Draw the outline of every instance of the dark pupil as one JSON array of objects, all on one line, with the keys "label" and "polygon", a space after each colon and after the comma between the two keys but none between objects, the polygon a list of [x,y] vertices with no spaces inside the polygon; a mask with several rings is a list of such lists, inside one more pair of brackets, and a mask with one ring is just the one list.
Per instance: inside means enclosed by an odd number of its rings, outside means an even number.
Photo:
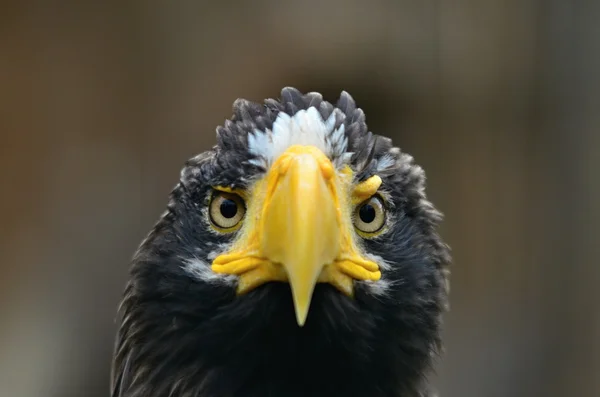
[{"label": "dark pupil", "polygon": [[221,202],[220,207],[220,212],[223,217],[228,218],[232,218],[236,215],[238,210],[237,205],[233,200],[227,199],[225,199]]},{"label": "dark pupil", "polygon": [[374,221],[376,216],[376,211],[374,207],[370,204],[365,204],[360,208],[359,212],[359,216],[361,220],[365,223],[370,223]]}]

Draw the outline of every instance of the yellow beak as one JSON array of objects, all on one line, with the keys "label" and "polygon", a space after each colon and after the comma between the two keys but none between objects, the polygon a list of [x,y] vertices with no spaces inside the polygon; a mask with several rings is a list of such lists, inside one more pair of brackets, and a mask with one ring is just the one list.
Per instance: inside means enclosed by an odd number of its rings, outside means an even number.
[{"label": "yellow beak", "polygon": [[354,280],[378,280],[381,275],[377,264],[362,257],[354,243],[353,230],[351,219],[352,203],[375,193],[381,182],[379,178],[365,182],[354,188],[355,197],[351,195],[351,173],[337,172],[331,162],[318,148],[310,146],[292,146],[275,161],[264,179],[256,184],[247,202],[248,209],[245,222],[240,237],[229,252],[219,256],[213,261],[212,270],[218,273],[239,275],[238,294],[242,294],[268,281],[288,281],[291,287],[297,322],[301,327],[306,321],[314,289],[317,282],[328,282],[347,295],[352,296]]},{"label": "yellow beak", "polygon": [[280,163],[277,177],[278,181],[272,185],[273,189],[264,205],[262,221],[261,252],[272,261],[282,265],[290,282],[298,323],[302,325],[306,320],[314,288],[324,266],[333,263],[340,251],[340,228],[338,213],[337,193],[333,181],[333,169],[328,159],[319,152],[310,147],[300,147]]}]

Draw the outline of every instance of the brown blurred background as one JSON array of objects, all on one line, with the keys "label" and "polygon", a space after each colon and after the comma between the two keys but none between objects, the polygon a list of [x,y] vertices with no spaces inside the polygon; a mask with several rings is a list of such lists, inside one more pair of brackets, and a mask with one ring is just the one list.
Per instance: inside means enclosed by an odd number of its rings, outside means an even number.
[{"label": "brown blurred background", "polygon": [[258,101],[278,95],[284,85],[321,92],[333,101],[342,89],[349,91],[365,111],[372,131],[390,136],[428,171],[429,196],[447,216],[441,232],[453,248],[451,311],[446,317],[446,353],[433,380],[444,397],[600,396],[600,278],[598,230],[600,225],[600,1],[537,0],[443,1],[414,0],[260,1],[249,2],[217,1],[68,3],[29,1],[0,6],[0,202],[4,211],[0,231],[0,397],[107,397],[115,315],[132,253],[163,210],[184,160],[214,144],[215,127],[231,115],[231,104],[238,96]]}]

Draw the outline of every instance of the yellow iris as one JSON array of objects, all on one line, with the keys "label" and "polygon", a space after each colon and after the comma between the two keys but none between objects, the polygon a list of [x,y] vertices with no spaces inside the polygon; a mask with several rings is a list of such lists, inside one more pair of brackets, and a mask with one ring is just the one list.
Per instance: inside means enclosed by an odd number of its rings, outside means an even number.
[{"label": "yellow iris", "polygon": [[337,172],[330,160],[317,147],[296,145],[289,148],[275,161],[265,177],[254,185],[251,191],[243,194],[248,198],[245,220],[240,230],[240,235],[229,251],[215,258],[211,266],[214,272],[239,276],[238,294],[242,294],[270,281],[290,282],[298,325],[305,323],[315,285],[319,282],[330,283],[346,295],[353,296],[353,280],[379,280],[381,273],[376,263],[363,257],[356,244],[352,218],[355,205],[368,199],[376,193],[382,182],[378,176],[374,176],[357,185],[352,185],[352,171],[347,167]]}]

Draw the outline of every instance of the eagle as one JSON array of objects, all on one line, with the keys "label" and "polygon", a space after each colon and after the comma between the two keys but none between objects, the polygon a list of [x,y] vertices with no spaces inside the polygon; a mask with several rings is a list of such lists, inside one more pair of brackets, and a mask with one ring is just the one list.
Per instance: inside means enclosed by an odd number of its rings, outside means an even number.
[{"label": "eagle", "polygon": [[425,171],[386,137],[369,132],[364,113],[345,90],[334,105],[317,92],[304,93],[286,86],[278,99],[267,99],[261,104],[238,98],[233,104],[233,116],[216,129],[217,145],[187,161],[169,198],[166,210],[134,254],[117,318],[117,330],[111,377],[112,397],[432,397],[428,377],[442,348],[441,337],[442,317],[447,308],[450,249],[437,232],[443,216],[425,196]]}]

